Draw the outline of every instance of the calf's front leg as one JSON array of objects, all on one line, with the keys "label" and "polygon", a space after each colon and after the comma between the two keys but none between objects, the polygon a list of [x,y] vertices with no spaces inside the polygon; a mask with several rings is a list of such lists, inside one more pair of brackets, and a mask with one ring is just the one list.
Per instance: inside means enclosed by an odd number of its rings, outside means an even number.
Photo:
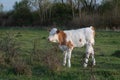
[{"label": "calf's front leg", "polygon": [[67,51],[64,51],[63,53],[64,57],[63,62],[63,66],[67,65],[66,64],[67,55]]},{"label": "calf's front leg", "polygon": [[67,61],[67,65],[70,69],[71,65],[71,54],[72,50],[66,50],[65,52],[64,50],[64,54],[63,65],[64,67],[66,65],[66,61]]},{"label": "calf's front leg", "polygon": [[70,69],[71,65],[71,52],[73,51],[69,50],[67,54],[68,62],[68,66]]}]

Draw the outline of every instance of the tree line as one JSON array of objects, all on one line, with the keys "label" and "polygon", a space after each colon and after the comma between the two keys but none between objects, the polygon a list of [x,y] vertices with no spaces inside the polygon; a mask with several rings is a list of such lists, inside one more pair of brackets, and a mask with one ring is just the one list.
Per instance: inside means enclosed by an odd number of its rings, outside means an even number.
[{"label": "tree line", "polygon": [[98,3],[97,1],[99,0],[21,0],[20,2],[16,2],[13,7],[13,10],[11,10],[7,12],[2,11],[4,7],[2,4],[0,7],[0,26],[21,26],[19,27],[28,26],[33,26],[31,27],[40,26],[47,26],[54,25],[72,27],[76,27],[88,26],[92,25],[96,27],[97,28],[107,28],[105,27],[111,28],[115,28],[113,27],[119,28],[120,24],[120,0],[103,0],[100,2]]}]

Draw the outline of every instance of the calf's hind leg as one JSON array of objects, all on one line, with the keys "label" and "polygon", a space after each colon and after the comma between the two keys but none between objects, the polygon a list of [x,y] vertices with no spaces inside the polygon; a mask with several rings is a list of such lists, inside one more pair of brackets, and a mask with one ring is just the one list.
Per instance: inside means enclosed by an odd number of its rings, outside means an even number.
[{"label": "calf's hind leg", "polygon": [[96,63],[94,56],[94,49],[93,52],[91,56],[92,56],[92,65],[94,66]]},{"label": "calf's hind leg", "polygon": [[87,67],[90,54],[90,53],[87,52],[86,55],[84,65],[84,67]]},{"label": "calf's hind leg", "polygon": [[84,65],[84,67],[87,67],[88,61],[90,55],[91,53],[92,58],[92,62],[94,66],[95,64],[94,51],[93,47],[91,43],[87,43],[89,44],[86,44],[86,55]]}]

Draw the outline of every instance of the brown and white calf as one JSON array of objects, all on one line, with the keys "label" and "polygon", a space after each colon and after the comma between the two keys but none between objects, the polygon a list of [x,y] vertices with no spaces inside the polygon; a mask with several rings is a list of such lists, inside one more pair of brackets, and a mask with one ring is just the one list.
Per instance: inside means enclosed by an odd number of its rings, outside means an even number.
[{"label": "brown and white calf", "polygon": [[95,31],[93,27],[91,25],[90,27],[84,28],[73,30],[63,30],[65,31],[59,30],[56,28],[51,29],[50,33],[49,34],[48,40],[51,42],[55,42],[59,43],[60,50],[61,49],[64,53],[64,60],[63,64],[65,67],[66,63],[66,59],[68,62],[68,67],[71,67],[71,60],[70,62],[71,58],[71,54],[74,47],[81,47],[86,46],[86,55],[84,65],[84,67],[87,67],[88,61],[90,54],[92,57],[92,61],[94,66],[95,64],[94,51],[93,46],[95,41],[94,40],[95,35]]}]

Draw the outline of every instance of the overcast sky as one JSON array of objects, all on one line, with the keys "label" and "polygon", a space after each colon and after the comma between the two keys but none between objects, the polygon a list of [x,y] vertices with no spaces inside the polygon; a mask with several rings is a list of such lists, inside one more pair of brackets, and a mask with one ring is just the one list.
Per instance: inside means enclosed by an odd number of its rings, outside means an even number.
[{"label": "overcast sky", "polygon": [[8,11],[12,9],[13,9],[13,5],[14,5],[16,1],[21,1],[19,0],[0,0],[0,3],[2,3],[4,7],[3,9],[4,11]]},{"label": "overcast sky", "polygon": [[[13,9],[13,5],[14,5],[16,1],[18,2],[22,0],[0,0],[0,3],[2,3],[4,7],[3,10],[4,11],[8,11]],[[100,2],[102,0],[97,0],[97,2]]]}]

